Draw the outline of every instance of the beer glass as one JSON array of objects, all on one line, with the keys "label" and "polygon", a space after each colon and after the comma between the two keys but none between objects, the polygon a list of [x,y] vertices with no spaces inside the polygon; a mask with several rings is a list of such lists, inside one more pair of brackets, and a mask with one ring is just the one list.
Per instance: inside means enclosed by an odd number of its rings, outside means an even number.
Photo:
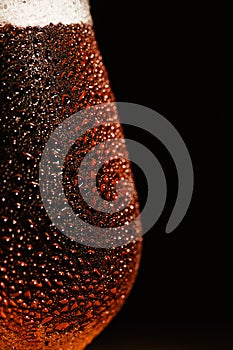
[{"label": "beer glass", "polygon": [[[88,0],[0,0],[0,11],[1,80],[0,84],[1,100],[0,120],[1,124],[1,193],[0,269],[0,350],[9,349],[65,349],[82,350],[101,332],[121,308],[131,289],[137,273],[141,251],[141,239],[120,247],[100,248],[83,245],[62,233],[52,222],[46,212],[41,198],[39,186],[39,167],[44,148],[51,133],[67,118],[83,109],[115,101],[95,38]],[[64,191],[74,211],[87,221],[87,208],[77,193],[80,185],[73,167],[75,162],[88,152],[95,143],[99,143],[108,137],[113,138],[117,135],[123,135],[120,127],[107,125],[101,128],[93,128],[80,137],[71,148],[64,165]],[[126,160],[117,159],[102,167],[97,183],[100,193],[105,200],[113,200],[116,182],[121,180],[122,174],[132,177],[130,165]],[[137,195],[129,208],[122,211],[122,216],[124,220],[134,217],[138,212]],[[116,224],[120,218],[115,217]]]}]

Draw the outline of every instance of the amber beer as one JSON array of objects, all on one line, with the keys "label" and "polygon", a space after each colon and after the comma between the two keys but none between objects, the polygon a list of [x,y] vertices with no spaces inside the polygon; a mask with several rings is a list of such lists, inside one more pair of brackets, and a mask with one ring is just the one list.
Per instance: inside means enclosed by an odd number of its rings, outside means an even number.
[{"label": "amber beer", "polygon": [[[45,210],[41,200],[38,182],[40,159],[47,140],[52,131],[64,120],[81,109],[105,102],[110,102],[114,99],[103,63],[96,42],[87,1],[57,1],[57,7],[53,7],[53,0],[36,0],[20,2],[0,0],[1,12],[0,42],[1,46],[1,108],[0,112],[1,128],[1,197],[0,264],[0,349],[84,349],[102,330],[119,310],[128,295],[136,276],[140,258],[141,242],[137,241],[126,246],[112,249],[91,248],[80,244],[63,235],[52,223]],[[75,161],[85,154],[92,146],[94,142],[102,142],[111,132],[111,137],[121,134],[120,128],[106,128],[101,130],[97,128],[82,136],[71,150],[64,171],[64,188],[74,210],[86,219],[88,215],[78,191],[77,177],[72,168]],[[126,173],[131,176],[129,164],[120,159],[102,169],[98,184],[103,196],[109,201],[114,194],[114,182]],[[135,198],[135,205],[124,212],[123,221],[137,214],[137,204]],[[71,186],[73,191],[65,190]]]}]

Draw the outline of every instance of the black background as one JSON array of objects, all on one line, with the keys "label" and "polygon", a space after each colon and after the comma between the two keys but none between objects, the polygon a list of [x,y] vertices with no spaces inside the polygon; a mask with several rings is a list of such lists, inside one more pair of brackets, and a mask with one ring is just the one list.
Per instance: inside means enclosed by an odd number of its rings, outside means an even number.
[{"label": "black background", "polygon": [[[164,229],[173,205],[177,188],[177,180],[174,165],[162,146],[152,137],[142,132],[126,129],[124,133],[151,148],[161,162],[167,177],[168,185],[168,200],[164,212],[155,226],[144,238],[144,248],[138,279],[130,296],[122,310],[103,333],[94,341],[88,349],[93,350],[114,348],[143,350],[162,349],[215,349],[224,350],[233,349],[233,324],[232,320],[233,302],[233,292],[231,284],[233,266],[230,239],[230,230],[225,227],[228,216],[225,208],[229,206],[223,196],[229,190],[225,179],[226,167],[221,146],[226,130],[225,85],[227,50],[227,9],[211,4],[164,2],[119,0],[115,1],[93,0],[91,3],[95,32],[117,101],[133,102],[147,106],[160,113],[172,123],[183,138],[189,150],[193,162],[195,178],[195,187],[191,205],[183,221],[172,234],[166,235]],[[144,201],[146,196],[145,183],[140,172],[136,171],[135,176],[140,199]]]}]

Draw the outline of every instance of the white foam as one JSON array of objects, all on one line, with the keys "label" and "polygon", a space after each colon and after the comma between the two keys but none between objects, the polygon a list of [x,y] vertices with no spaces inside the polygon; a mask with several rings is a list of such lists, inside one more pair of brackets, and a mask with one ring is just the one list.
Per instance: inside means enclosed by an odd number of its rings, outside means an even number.
[{"label": "white foam", "polygon": [[90,10],[89,0],[0,0],[0,25],[3,25],[7,23],[21,27],[32,26],[45,26],[51,23],[56,24],[61,23],[65,24],[80,23],[91,24],[92,20]]}]

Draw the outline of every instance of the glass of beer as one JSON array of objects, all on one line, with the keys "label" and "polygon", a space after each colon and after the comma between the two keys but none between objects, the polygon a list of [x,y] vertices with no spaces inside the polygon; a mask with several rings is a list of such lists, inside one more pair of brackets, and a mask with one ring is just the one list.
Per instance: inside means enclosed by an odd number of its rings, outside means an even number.
[{"label": "glass of beer", "polygon": [[[96,42],[88,0],[0,0],[0,40],[1,74],[0,86],[1,98],[0,123],[1,127],[1,174],[0,199],[1,203],[0,252],[0,350],[9,349],[45,349],[82,350],[101,332],[121,308],[133,285],[139,265],[141,250],[141,239],[136,240],[124,246],[109,248],[99,248],[83,245],[63,234],[51,221],[44,208],[39,189],[39,167],[44,148],[50,135],[58,125],[75,113],[93,106],[113,102],[114,98],[103,62]],[[85,206],[77,193],[79,185],[76,174],[73,170],[76,160],[85,155],[95,143],[99,143],[108,137],[123,135],[120,127],[107,125],[101,129],[95,128],[81,137],[71,149],[64,166],[64,191],[74,210],[86,220]],[[101,195],[107,200],[113,200],[115,193],[114,184],[124,176],[132,177],[130,165],[126,160],[117,159],[103,167],[97,184]],[[136,194],[129,208],[122,211],[121,219],[127,220],[137,215],[138,207]],[[120,219],[116,216],[114,221],[116,225]]]}]

